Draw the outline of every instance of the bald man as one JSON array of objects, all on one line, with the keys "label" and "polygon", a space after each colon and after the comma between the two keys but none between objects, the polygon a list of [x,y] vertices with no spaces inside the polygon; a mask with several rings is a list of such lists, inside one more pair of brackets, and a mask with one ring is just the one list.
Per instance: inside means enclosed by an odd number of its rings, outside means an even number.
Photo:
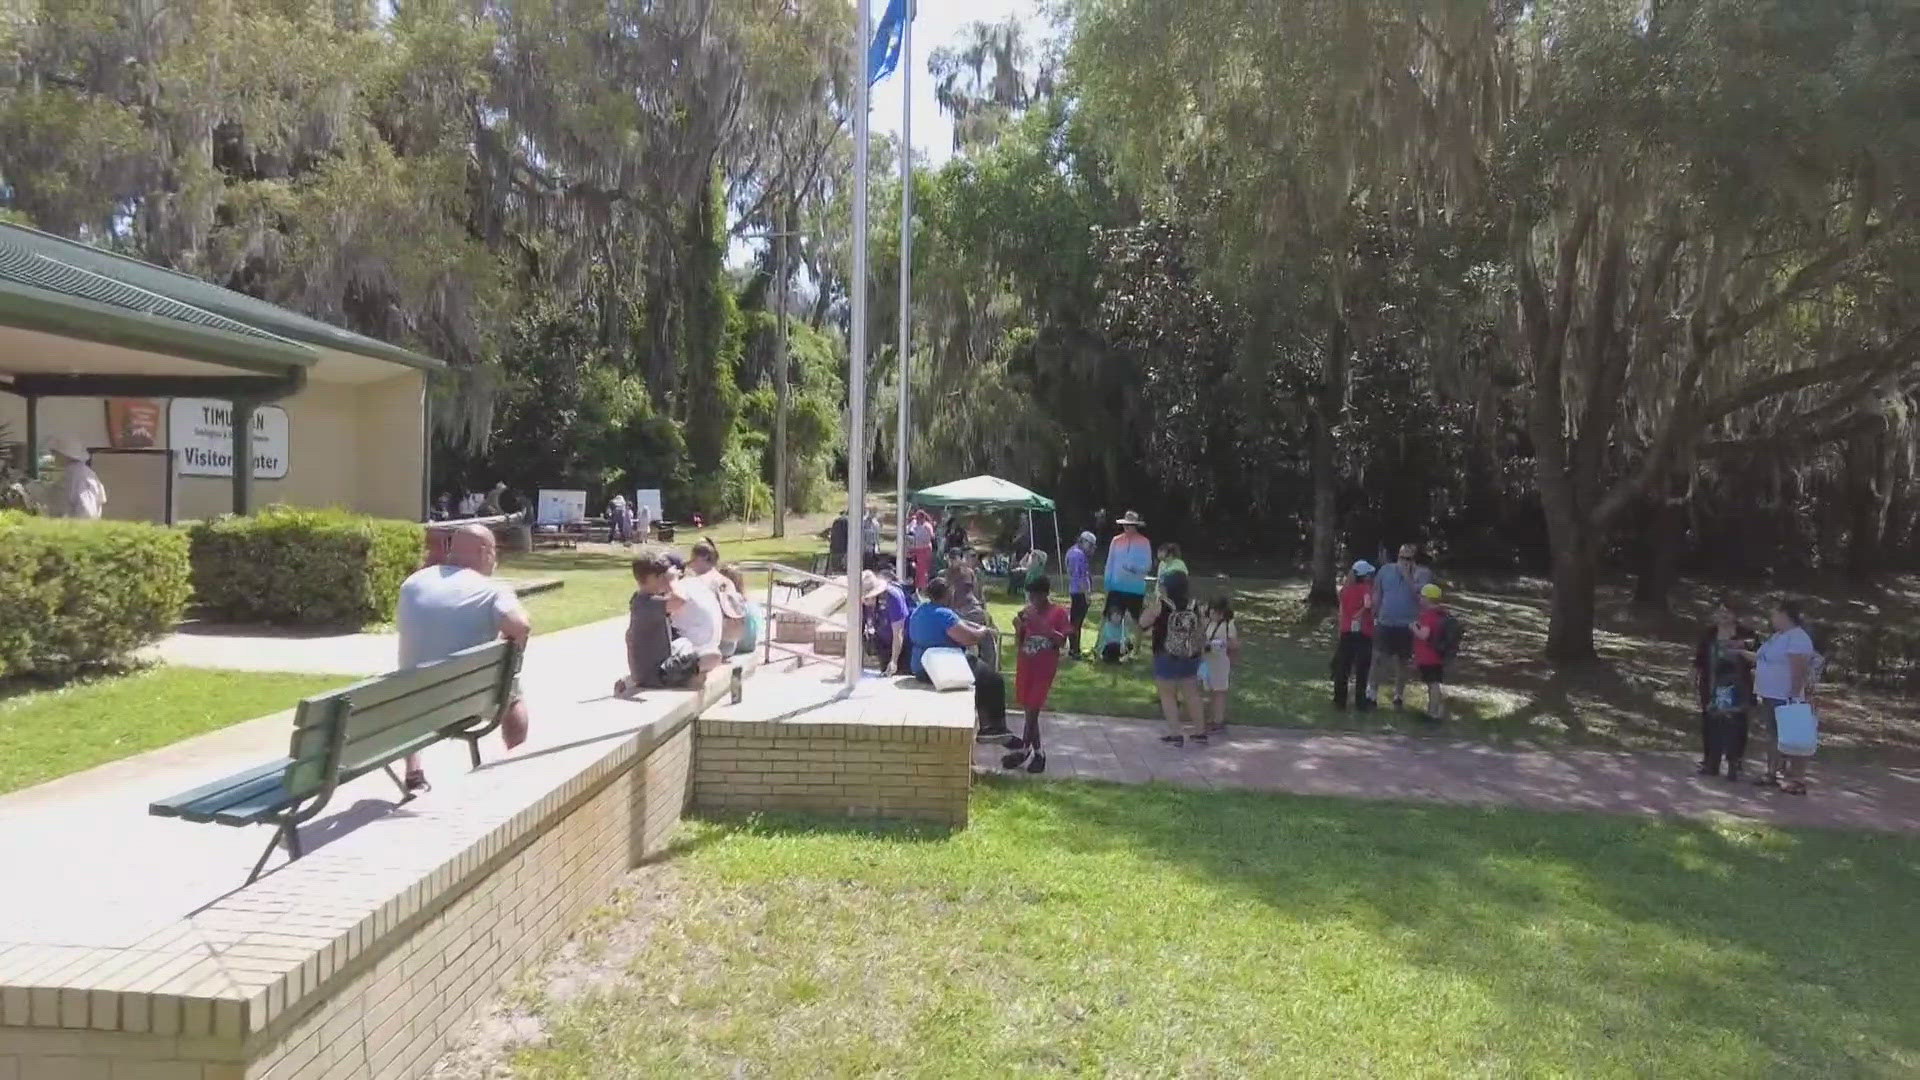
[{"label": "bald man", "polygon": [[[396,618],[399,635],[399,665],[402,670],[446,658],[499,637],[523,643],[531,631],[530,618],[512,590],[493,581],[490,576],[498,563],[493,531],[481,525],[465,525],[453,533],[445,562],[416,571],[402,585]],[[526,707],[515,686],[512,699],[501,718],[501,733],[509,751],[525,739],[528,726]],[[405,787],[410,792],[426,790],[428,785],[417,754],[406,759]]]}]

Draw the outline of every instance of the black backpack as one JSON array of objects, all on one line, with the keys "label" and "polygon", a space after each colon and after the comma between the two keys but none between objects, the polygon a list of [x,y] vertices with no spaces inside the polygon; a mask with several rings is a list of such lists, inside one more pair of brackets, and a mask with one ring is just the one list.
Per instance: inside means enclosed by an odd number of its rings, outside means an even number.
[{"label": "black backpack", "polygon": [[1458,615],[1450,611],[1444,615],[1434,646],[1443,659],[1451,661],[1457,655],[1465,632],[1464,624]]}]

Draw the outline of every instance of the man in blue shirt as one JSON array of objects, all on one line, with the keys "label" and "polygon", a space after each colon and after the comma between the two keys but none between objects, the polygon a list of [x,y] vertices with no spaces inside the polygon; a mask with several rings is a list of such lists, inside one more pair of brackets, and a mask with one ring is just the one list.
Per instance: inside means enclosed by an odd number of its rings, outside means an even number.
[{"label": "man in blue shirt", "polygon": [[1394,671],[1393,705],[1396,710],[1404,709],[1405,688],[1413,647],[1412,626],[1421,613],[1420,590],[1434,580],[1431,570],[1417,565],[1417,545],[1407,542],[1400,547],[1397,560],[1381,568],[1374,578],[1374,605],[1375,619],[1374,660],[1367,699],[1369,707],[1377,704],[1383,669],[1390,664]]},{"label": "man in blue shirt", "polygon": [[[923,602],[907,617],[906,630],[911,650],[909,662],[913,676],[929,682],[923,662],[926,649],[944,647],[970,648],[991,637],[989,628],[963,620],[949,607],[950,589],[945,579],[936,578],[929,583]],[[1005,689],[1003,676],[971,654],[967,659],[974,676],[974,701],[977,725],[977,739],[984,741],[1012,735],[1005,721]]]}]

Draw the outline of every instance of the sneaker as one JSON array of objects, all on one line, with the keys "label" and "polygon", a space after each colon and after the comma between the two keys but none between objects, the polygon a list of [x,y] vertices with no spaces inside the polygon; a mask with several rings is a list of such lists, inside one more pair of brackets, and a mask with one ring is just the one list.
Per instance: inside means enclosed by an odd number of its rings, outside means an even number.
[{"label": "sneaker", "polygon": [[1717,766],[1708,764],[1704,762],[1696,766],[1696,774],[1703,776],[1716,776],[1720,773]]},{"label": "sneaker", "polygon": [[990,742],[1004,739],[1012,735],[1011,730],[1003,725],[993,727],[977,729],[976,742]]},{"label": "sneaker", "polygon": [[1190,741],[1196,744],[1203,745],[1208,745],[1210,741],[1209,735],[1203,732],[1190,737]]},{"label": "sneaker", "polygon": [[1002,744],[1004,748],[1010,751],[1022,750],[1026,748],[1026,745],[1021,737],[1008,737]]},{"label": "sneaker", "polygon": [[1003,755],[1001,762],[1001,768],[1009,770],[1018,770],[1032,755],[1026,750],[1017,750]]},{"label": "sneaker", "polygon": [[408,794],[422,793],[432,790],[423,772],[417,770],[406,773],[403,786]]},{"label": "sneaker", "polygon": [[1044,772],[1046,767],[1046,759],[1044,753],[1034,752],[1028,759],[1026,763],[1026,771],[1031,774],[1039,774]]},{"label": "sneaker", "polygon": [[1182,747],[1186,741],[1184,736],[1180,735],[1169,735],[1161,737],[1161,741],[1169,744],[1174,747]]},{"label": "sneaker", "polygon": [[1399,712],[1403,712],[1405,709],[1404,699],[1400,698],[1395,698],[1392,703],[1394,711]]}]

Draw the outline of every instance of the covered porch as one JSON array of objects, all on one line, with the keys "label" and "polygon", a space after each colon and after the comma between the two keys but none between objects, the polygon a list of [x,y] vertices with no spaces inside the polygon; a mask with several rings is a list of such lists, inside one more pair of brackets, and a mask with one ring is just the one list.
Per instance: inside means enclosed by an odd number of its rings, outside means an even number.
[{"label": "covered porch", "polygon": [[428,503],[427,378],[442,366],[436,361],[181,274],[28,229],[0,224],[0,427],[26,446],[25,468],[37,474],[41,450],[53,436],[75,437],[91,449],[109,492],[107,516],[167,521],[246,512],[270,502],[313,507],[334,506],[384,517],[424,520]]}]

